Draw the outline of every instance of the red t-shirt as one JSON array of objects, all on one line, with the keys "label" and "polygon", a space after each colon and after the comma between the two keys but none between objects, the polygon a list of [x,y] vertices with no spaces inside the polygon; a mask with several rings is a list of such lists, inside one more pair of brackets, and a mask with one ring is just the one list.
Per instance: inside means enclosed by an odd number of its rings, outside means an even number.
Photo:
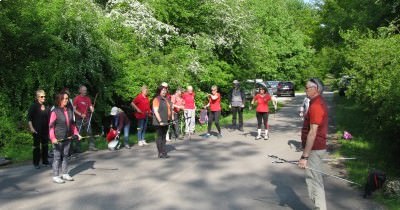
[{"label": "red t-shirt", "polygon": [[326,104],[324,100],[321,96],[317,96],[317,97],[310,100],[310,103],[308,111],[304,119],[304,121],[302,131],[302,137],[301,135],[303,149],[305,147],[308,133],[309,133],[311,123],[312,124],[317,124],[318,128],[316,138],[313,145],[312,150],[321,150],[326,149],[326,137],[328,130],[328,110]]},{"label": "red t-shirt", "polygon": [[182,94],[182,97],[185,102],[184,108],[187,109],[195,109],[195,94],[194,92],[190,93],[186,92]]},{"label": "red t-shirt", "polygon": [[254,101],[258,102],[257,103],[256,112],[269,112],[269,108],[268,103],[271,99],[271,96],[269,94],[265,94],[263,97],[261,94],[256,94],[258,95],[254,96]]},{"label": "red t-shirt", "polygon": [[83,114],[87,114],[89,109],[92,104],[91,99],[87,96],[83,96],[79,95],[75,97],[73,103],[74,106],[78,112]]},{"label": "red t-shirt", "polygon": [[214,100],[210,97],[209,98],[210,107],[210,111],[221,111],[221,103],[220,105],[221,98],[220,93],[216,93],[216,94],[218,97],[218,98]]},{"label": "red t-shirt", "polygon": [[135,112],[135,118],[138,119],[145,119],[147,114],[148,114],[151,112],[150,107],[150,102],[147,96],[145,96],[141,93],[136,96],[136,98],[132,101],[142,112],[143,113]]}]

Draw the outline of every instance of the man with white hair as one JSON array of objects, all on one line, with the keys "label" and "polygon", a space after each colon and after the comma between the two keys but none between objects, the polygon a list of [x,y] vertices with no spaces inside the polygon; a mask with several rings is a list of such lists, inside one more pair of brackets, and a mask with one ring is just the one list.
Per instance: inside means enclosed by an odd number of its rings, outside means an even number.
[{"label": "man with white hair", "polygon": [[328,111],[326,103],[322,97],[323,85],[320,80],[313,78],[307,82],[305,89],[306,94],[310,101],[308,112],[305,114],[301,137],[303,149],[303,153],[298,163],[299,167],[305,169],[306,180],[309,196],[315,205],[314,209],[326,210],[326,203],[324,186],[322,174],[316,171],[323,171],[323,162],[322,160],[326,152],[326,142],[328,127]]},{"label": "man with white hair", "polygon": [[184,107],[185,127],[185,134],[189,136],[194,133],[195,129],[195,112],[196,108],[195,101],[195,94],[193,90],[193,87],[189,85],[188,87],[187,85],[187,91],[181,95],[184,101]]}]

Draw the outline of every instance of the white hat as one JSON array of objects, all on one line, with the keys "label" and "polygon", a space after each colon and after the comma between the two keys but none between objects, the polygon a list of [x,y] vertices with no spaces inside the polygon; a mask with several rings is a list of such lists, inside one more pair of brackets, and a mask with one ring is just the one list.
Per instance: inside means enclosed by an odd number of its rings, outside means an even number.
[{"label": "white hat", "polygon": [[234,80],[233,83],[234,84],[239,84],[239,81],[238,80]]},{"label": "white hat", "polygon": [[166,82],[162,82],[161,85],[163,87],[168,87],[168,84]]},{"label": "white hat", "polygon": [[117,107],[112,107],[110,114],[110,115],[114,116],[118,114],[119,108]]}]

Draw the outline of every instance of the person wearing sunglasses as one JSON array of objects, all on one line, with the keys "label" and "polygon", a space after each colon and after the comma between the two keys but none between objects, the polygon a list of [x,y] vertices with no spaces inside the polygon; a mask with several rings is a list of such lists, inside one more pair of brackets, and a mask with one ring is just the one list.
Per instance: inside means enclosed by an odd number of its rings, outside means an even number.
[{"label": "person wearing sunglasses", "polygon": [[34,103],[29,108],[27,117],[28,119],[28,124],[33,137],[33,164],[36,169],[39,169],[40,167],[39,163],[41,158],[43,166],[49,166],[48,157],[48,145],[49,139],[48,135],[49,131],[48,125],[49,119],[49,107],[46,106],[45,103],[46,98],[45,91],[40,89],[36,91],[36,95]]},{"label": "person wearing sunglasses", "polygon": [[[328,109],[325,101],[322,96],[323,90],[323,83],[318,79],[313,78],[307,81],[305,89],[306,94],[310,101],[308,112],[305,114],[301,137],[303,149],[303,153],[298,164],[299,167],[305,169],[306,183],[308,189],[309,195],[315,206],[316,209],[326,210],[326,202],[324,186],[322,174],[316,171],[323,171],[323,161],[326,151],[326,143],[328,128]],[[310,170],[311,167],[314,170]]]}]

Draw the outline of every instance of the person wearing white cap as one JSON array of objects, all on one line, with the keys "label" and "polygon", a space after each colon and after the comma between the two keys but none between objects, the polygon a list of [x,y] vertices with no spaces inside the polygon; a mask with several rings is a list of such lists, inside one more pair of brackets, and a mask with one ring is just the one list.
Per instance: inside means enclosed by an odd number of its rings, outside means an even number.
[{"label": "person wearing white cap", "polygon": [[124,132],[124,145],[126,149],[130,149],[129,140],[130,121],[126,114],[120,108],[116,107],[112,107],[110,114],[112,117],[113,115],[113,124],[112,122],[113,127],[116,127],[117,129],[118,134],[120,133],[123,128]]},{"label": "person wearing white cap", "polygon": [[[229,103],[229,108],[231,108],[232,116],[232,129],[236,129],[236,128],[241,131],[243,131],[243,110],[246,102],[245,100],[245,96],[244,91],[240,88],[240,84],[238,80],[234,80],[233,83],[234,87],[233,88],[228,95]],[[239,124],[237,127],[237,116],[239,116]]]}]

